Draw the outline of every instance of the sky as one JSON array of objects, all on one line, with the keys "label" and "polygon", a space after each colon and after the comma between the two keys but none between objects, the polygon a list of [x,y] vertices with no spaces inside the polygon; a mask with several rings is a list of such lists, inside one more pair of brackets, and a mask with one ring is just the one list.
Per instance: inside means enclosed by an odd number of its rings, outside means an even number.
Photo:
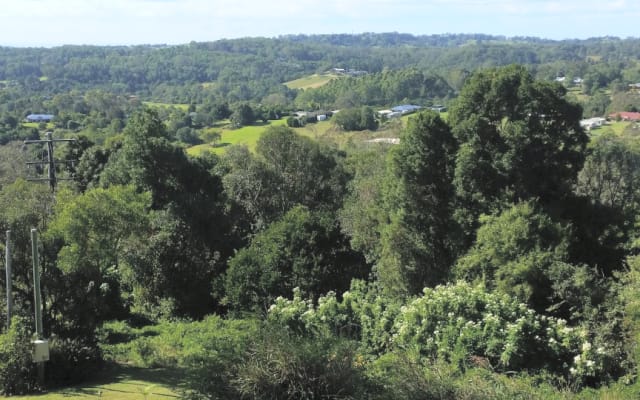
[{"label": "sky", "polygon": [[0,46],[35,47],[48,47],[70,44],[119,45],[150,44],[177,44],[243,37],[275,37],[288,34],[358,33],[369,32],[396,32],[416,34],[477,33],[508,36],[532,36],[550,39],[580,39],[603,36],[640,37],[640,0],[634,0],[333,0],[0,0]]}]

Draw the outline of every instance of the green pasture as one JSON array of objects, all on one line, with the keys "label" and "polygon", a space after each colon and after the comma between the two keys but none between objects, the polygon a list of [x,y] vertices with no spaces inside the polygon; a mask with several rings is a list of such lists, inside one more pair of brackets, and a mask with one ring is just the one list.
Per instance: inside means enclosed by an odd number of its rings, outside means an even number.
[{"label": "green pasture", "polygon": [[270,126],[279,126],[287,124],[285,119],[274,121],[270,121],[267,123],[261,123],[243,127],[238,129],[231,129],[228,125],[221,128],[208,128],[211,130],[217,131],[221,133],[221,139],[214,145],[207,143],[193,146],[186,150],[191,155],[197,155],[207,151],[220,154],[224,151],[226,147],[233,145],[246,145],[249,149],[253,151],[259,138],[265,130]]},{"label": "green pasture", "polygon": [[291,89],[300,89],[317,88],[322,86],[326,84],[330,81],[334,79],[339,78],[339,76],[334,74],[315,74],[308,76],[304,77],[284,83],[284,85]]},{"label": "green pasture", "polygon": [[149,107],[156,108],[167,108],[174,107],[179,109],[183,111],[187,111],[189,107],[189,104],[169,103],[152,102],[148,101],[144,101],[143,104]]},{"label": "green pasture", "polygon": [[[336,127],[334,123],[329,120],[315,123],[307,124],[303,127],[297,128],[291,128],[298,134],[309,137],[315,140],[322,140],[331,142],[341,146],[347,143],[357,141],[361,141],[381,136],[390,136],[397,137],[402,126],[406,126],[406,122],[412,115],[408,115],[401,118],[400,124],[393,124],[381,126],[379,130],[372,132],[367,131],[361,132],[345,132]],[[231,129],[229,124],[224,124],[219,127],[208,128],[221,134],[221,138],[215,145],[208,143],[197,145],[187,148],[187,153],[193,156],[199,155],[205,152],[211,152],[217,154],[222,154],[230,145],[245,145],[252,151],[254,151],[259,138],[266,129],[270,126],[281,126],[286,125],[286,119],[266,122],[236,129]]]},{"label": "green pasture", "polygon": [[[39,129],[39,127],[40,123],[36,122],[25,122],[21,124],[23,125],[21,126],[28,128],[34,128]],[[50,122],[46,124],[46,129],[49,130],[53,129],[54,128],[54,124]]]}]

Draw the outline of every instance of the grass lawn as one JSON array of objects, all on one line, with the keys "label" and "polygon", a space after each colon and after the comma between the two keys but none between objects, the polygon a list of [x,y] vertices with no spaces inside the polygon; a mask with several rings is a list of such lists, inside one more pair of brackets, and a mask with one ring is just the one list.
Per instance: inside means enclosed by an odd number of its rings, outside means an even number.
[{"label": "grass lawn", "polygon": [[179,104],[154,102],[144,101],[143,104],[150,107],[160,108],[164,108],[175,107],[183,111],[187,111],[189,106],[188,104]]},{"label": "grass lawn", "polygon": [[291,89],[300,89],[317,88],[322,86],[326,84],[330,81],[339,77],[338,75],[332,74],[314,74],[309,76],[290,81],[283,84]]},{"label": "grass lawn", "polygon": [[209,128],[221,133],[221,137],[218,143],[214,146],[207,143],[189,147],[186,152],[191,155],[197,155],[207,151],[219,154],[223,153],[226,147],[233,145],[238,145],[243,144],[253,151],[259,138],[266,129],[270,126],[279,126],[287,124],[285,119],[274,121],[270,121],[267,123],[260,123],[236,129],[231,129],[228,125],[221,128]]},{"label": "grass lawn", "polygon": [[[26,123],[22,123],[23,128],[24,127],[31,128],[39,128],[40,123],[36,122],[24,122]],[[46,128],[47,130],[51,130],[54,128],[54,124],[50,122],[46,124]]]},{"label": "grass lawn", "polygon": [[93,381],[65,388],[57,389],[41,394],[25,396],[12,396],[11,399],[26,400],[59,400],[72,398],[77,399],[120,399],[124,400],[131,399],[143,399],[147,400],[160,399],[172,399],[179,398],[178,391],[182,384],[179,371],[164,369],[147,369],[115,364],[107,367],[103,373]]}]

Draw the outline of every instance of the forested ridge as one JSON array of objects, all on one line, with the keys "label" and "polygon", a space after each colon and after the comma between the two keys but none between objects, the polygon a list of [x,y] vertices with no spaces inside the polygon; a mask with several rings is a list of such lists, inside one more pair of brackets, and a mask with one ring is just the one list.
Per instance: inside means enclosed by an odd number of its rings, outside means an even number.
[{"label": "forested ridge", "polygon": [[[181,370],[184,398],[310,399],[319,397],[368,399],[637,398],[640,394],[637,375],[640,311],[636,294],[639,288],[640,127],[619,114],[640,109],[636,83],[640,83],[640,40],[611,38],[564,41],[472,35],[416,36],[392,33],[351,35],[295,35],[276,38],[248,38],[177,46],[0,48],[0,232],[11,231],[14,318],[0,329],[0,392],[9,396],[43,389],[30,358],[34,306],[30,228],[38,228],[45,335],[52,345],[44,387],[61,387],[99,375],[107,362]],[[28,178],[47,176],[46,167],[24,163],[47,158],[46,150],[23,140],[44,138],[49,130],[55,138],[77,139],[55,145],[58,178],[56,189]],[[285,83],[316,74],[327,78],[322,84],[294,90]],[[589,130],[580,121],[593,116],[610,118],[602,127]],[[248,128],[259,132],[254,142],[232,145],[231,139],[250,134]],[[394,117],[377,111],[411,103]],[[51,114],[52,119],[27,123],[29,114]],[[0,316],[7,317],[4,273]]]}]

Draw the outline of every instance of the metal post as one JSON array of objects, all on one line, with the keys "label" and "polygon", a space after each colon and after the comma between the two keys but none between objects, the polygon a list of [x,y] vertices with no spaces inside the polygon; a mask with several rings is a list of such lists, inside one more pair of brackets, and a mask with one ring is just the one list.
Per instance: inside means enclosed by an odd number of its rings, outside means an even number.
[{"label": "metal post", "polygon": [[6,284],[7,306],[7,329],[9,329],[11,323],[12,311],[13,300],[12,295],[12,266],[11,243],[11,231],[7,229],[6,234],[6,254],[5,258],[6,262]]},{"label": "metal post", "polygon": [[[41,297],[40,278],[39,259],[38,250],[37,231],[36,227],[31,229],[32,252],[33,266],[34,289],[36,334],[38,340],[43,339],[43,325],[42,316]],[[44,362],[37,362],[38,381],[42,387],[44,386],[45,374],[45,366]]]},{"label": "metal post", "polygon": [[32,227],[31,231],[32,251],[33,273],[34,284],[35,320],[37,339],[43,339],[42,311],[41,306],[41,299],[40,278],[39,263],[37,229]]}]

